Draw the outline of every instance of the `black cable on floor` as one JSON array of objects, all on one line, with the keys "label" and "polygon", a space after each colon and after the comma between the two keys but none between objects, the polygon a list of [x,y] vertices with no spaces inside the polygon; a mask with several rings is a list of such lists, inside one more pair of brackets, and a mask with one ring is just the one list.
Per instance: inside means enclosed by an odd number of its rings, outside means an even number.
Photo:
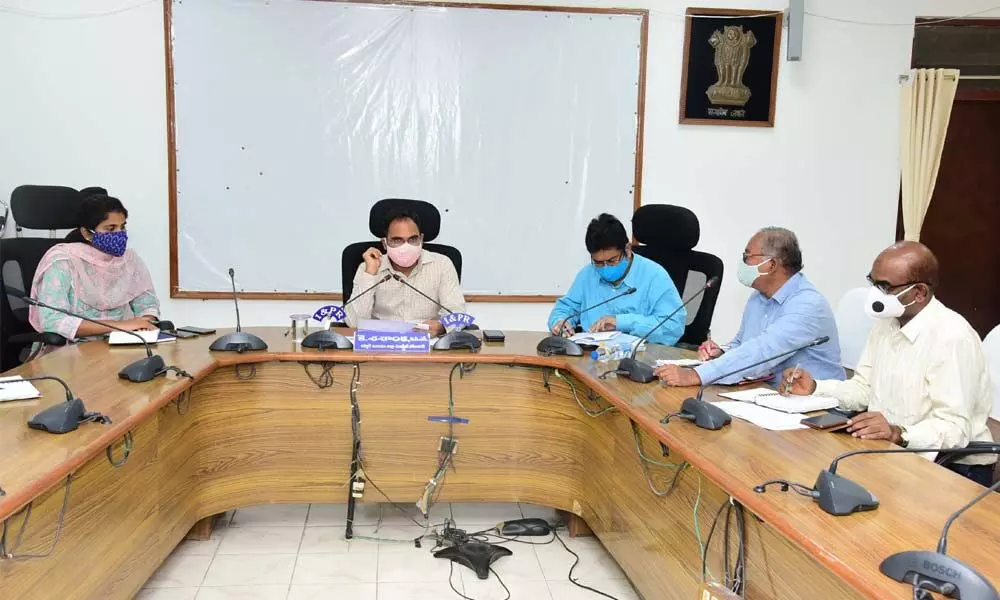
[{"label": "black cable on floor", "polygon": [[617,598],[606,593],[583,584],[573,578],[573,572],[580,561],[579,555],[569,548],[563,539],[559,536],[557,531],[553,530],[554,536],[561,544],[575,559],[573,565],[571,566],[567,577],[570,582],[578,587],[612,600],[618,600]]},{"label": "black cable on floor", "polygon": [[[477,600],[470,597],[459,591],[453,584],[453,580],[454,561],[449,560],[450,567],[449,570],[449,584],[453,592],[465,600]],[[503,600],[511,600],[511,593],[499,575],[491,566],[489,571],[495,576],[507,595]]]}]

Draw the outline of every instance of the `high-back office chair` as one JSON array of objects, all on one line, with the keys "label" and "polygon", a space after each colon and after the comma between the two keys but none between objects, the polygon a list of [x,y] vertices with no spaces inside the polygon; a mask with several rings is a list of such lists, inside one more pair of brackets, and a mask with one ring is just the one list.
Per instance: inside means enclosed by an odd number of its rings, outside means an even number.
[{"label": "high-back office chair", "polygon": [[[35,332],[28,321],[28,305],[7,291],[9,287],[31,294],[31,285],[39,263],[46,252],[64,239],[54,237],[54,231],[74,228],[78,209],[82,196],[76,189],[60,186],[23,185],[15,188],[11,195],[10,208],[18,236],[0,240],[0,343],[0,368],[7,370],[22,364],[35,341],[49,345],[64,345],[66,340],[57,334],[42,334]],[[23,229],[50,230],[49,237],[20,237]],[[94,193],[104,190],[89,188]]]},{"label": "high-back office chair", "polygon": [[841,351],[841,362],[844,367],[855,370],[871,329],[875,321],[863,311],[869,288],[865,287],[850,289],[839,301],[835,310],[835,318]]},{"label": "high-back office chair", "polygon": [[[369,221],[369,228],[372,235],[380,239],[386,236],[386,227],[385,220],[390,212],[401,208],[413,213],[419,218],[421,232],[424,238],[424,249],[447,256],[453,263],[460,282],[462,274],[462,254],[457,248],[447,245],[427,243],[437,238],[440,231],[441,219],[438,209],[428,202],[417,200],[391,198],[379,200],[370,208]],[[342,289],[345,303],[350,297],[353,291],[353,280],[358,266],[364,262],[363,255],[369,248],[376,247],[384,251],[379,240],[351,243],[342,252]]]},{"label": "high-back office chair", "polygon": [[671,205],[646,205],[639,208],[632,217],[632,234],[639,243],[632,248],[635,252],[660,264],[669,274],[681,296],[685,298],[697,291],[711,278],[716,276],[720,277],[720,284],[709,289],[687,307],[688,316],[685,331],[679,343],[698,345],[707,338],[723,275],[723,262],[715,255],[693,250],[700,237],[700,226],[697,216],[687,208]]}]

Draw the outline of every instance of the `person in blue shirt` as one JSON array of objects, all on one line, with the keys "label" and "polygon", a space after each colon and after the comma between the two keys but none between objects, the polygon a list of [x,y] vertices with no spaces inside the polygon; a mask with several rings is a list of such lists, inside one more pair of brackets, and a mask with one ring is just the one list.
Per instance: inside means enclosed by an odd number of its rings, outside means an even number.
[{"label": "person in blue shirt", "polygon": [[[694,368],[681,368],[675,365],[664,365],[656,370],[657,376],[671,386],[691,386],[714,382],[728,384],[737,383],[745,378],[767,377],[773,382],[784,369],[797,367],[810,373],[822,373],[824,379],[845,380],[845,371],[841,365],[838,333],[833,313],[826,299],[801,272],[803,267],[801,252],[795,234],[785,228],[767,227],[755,234],[747,244],[737,271],[738,281],[754,290],[747,302],[738,333],[726,350],[709,339],[699,348],[699,357],[704,363]],[[720,379],[722,375],[803,345],[821,336],[829,336],[829,341]]]},{"label": "person in blue shirt", "polygon": [[[592,262],[579,272],[567,293],[555,303],[548,320],[548,328],[555,335],[571,336],[577,325],[590,332],[619,331],[639,337],[645,336],[662,320],[676,310],[675,314],[649,337],[650,343],[674,345],[684,332],[686,316],[680,297],[669,275],[659,264],[632,252],[624,225],[616,217],[605,213],[592,220],[586,230],[585,243]],[[637,291],[577,316],[579,311],[620,294],[633,286]]]}]

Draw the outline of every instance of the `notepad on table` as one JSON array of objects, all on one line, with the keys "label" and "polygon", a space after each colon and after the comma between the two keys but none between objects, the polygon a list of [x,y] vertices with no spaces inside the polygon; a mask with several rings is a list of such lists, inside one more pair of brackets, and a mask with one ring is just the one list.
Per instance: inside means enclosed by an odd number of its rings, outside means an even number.
[{"label": "notepad on table", "polygon": [[795,430],[808,428],[800,422],[806,416],[799,413],[786,413],[756,404],[740,401],[718,401],[711,404],[721,409],[733,417],[750,422],[762,428],[775,431]]},{"label": "notepad on table", "polygon": [[[132,333],[139,334],[146,343],[152,344],[175,341],[176,337],[157,330],[149,330],[147,331],[136,331]],[[136,336],[126,332],[112,331],[109,336],[108,341],[109,345],[137,345],[142,343]]]},{"label": "notepad on table", "polygon": [[18,376],[8,377],[0,378],[0,402],[39,398],[41,395],[38,389],[29,381],[24,381],[22,377]]},{"label": "notepad on table", "polygon": [[756,405],[788,413],[799,413],[823,410],[836,407],[840,403],[835,399],[830,397],[814,395],[804,396],[784,396],[769,388],[754,388],[750,389],[719,393],[720,397]]}]

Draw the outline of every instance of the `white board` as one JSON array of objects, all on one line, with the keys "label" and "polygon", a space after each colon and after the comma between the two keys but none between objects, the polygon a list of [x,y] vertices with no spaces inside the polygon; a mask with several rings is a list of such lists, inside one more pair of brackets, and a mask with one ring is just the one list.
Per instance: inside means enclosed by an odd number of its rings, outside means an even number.
[{"label": "white board", "polygon": [[225,291],[229,266],[236,266],[240,289],[257,292],[337,292],[341,288],[340,255],[346,244],[373,238],[368,230],[369,206],[384,197],[415,198],[435,203],[443,216],[439,242],[459,247],[464,259],[462,282],[466,294],[562,294],[588,257],[582,241],[587,223],[600,212],[611,212],[628,224],[633,206],[642,17],[637,15],[375,5],[294,0],[197,0],[172,3],[172,28],[177,160],[178,282],[181,291]]}]

